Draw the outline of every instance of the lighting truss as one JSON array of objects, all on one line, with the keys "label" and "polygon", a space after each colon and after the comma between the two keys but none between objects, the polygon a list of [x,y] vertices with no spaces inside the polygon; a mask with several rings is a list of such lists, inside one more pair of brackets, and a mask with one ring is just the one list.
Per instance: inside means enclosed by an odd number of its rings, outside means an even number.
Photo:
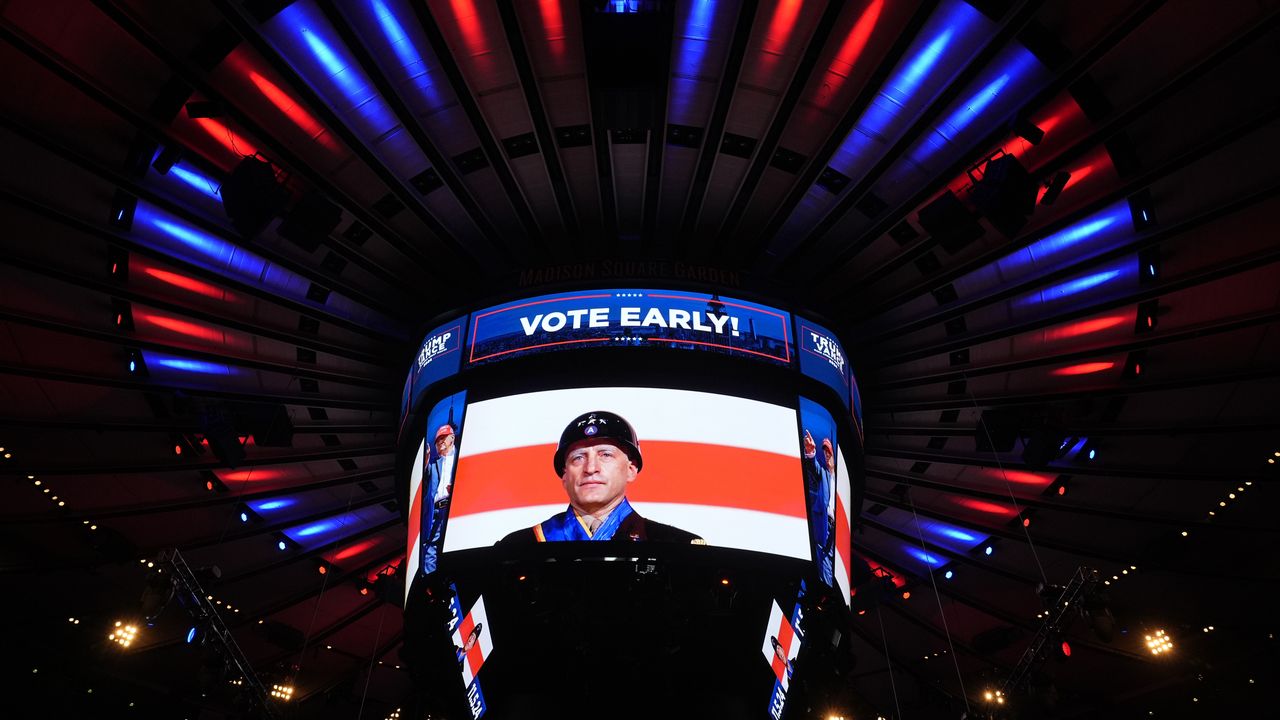
[{"label": "lighting truss", "polygon": [[1050,656],[1050,645],[1058,635],[1064,636],[1073,620],[1086,612],[1081,600],[1098,591],[1102,579],[1097,570],[1083,566],[1078,568],[1059,596],[1054,599],[1034,637],[1001,688],[1003,696],[1007,697],[1024,686],[1031,676]]},{"label": "lighting truss", "polygon": [[235,672],[241,677],[253,704],[257,705],[268,719],[277,717],[274,707],[268,700],[268,691],[258,678],[207,594],[200,586],[198,579],[176,548],[161,552],[156,563],[172,573],[173,582],[182,606],[186,608],[196,623],[205,626],[207,641],[215,644],[215,649],[223,658],[231,663]]}]

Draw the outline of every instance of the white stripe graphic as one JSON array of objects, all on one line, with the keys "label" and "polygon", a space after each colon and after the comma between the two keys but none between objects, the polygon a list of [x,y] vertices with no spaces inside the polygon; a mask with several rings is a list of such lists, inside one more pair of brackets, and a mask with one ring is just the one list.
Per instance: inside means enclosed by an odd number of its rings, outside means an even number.
[{"label": "white stripe graphic", "polygon": [[752,400],[710,393],[668,389],[615,387],[553,390],[493,399],[469,405],[458,457],[520,447],[557,443],[564,428],[575,417],[593,410],[606,410],[620,415],[632,425],[639,439],[642,452],[645,442],[655,440],[702,443],[752,449],[792,456],[799,456],[799,442],[796,429],[796,413],[792,409]]},{"label": "white stripe graphic", "polygon": [[[635,502],[632,507],[645,518],[675,526],[703,537],[709,545],[735,548],[782,555],[806,560],[810,558],[807,523],[805,519],[785,515],[718,506],[668,503]],[[471,514],[449,519],[443,550],[448,551],[490,546],[511,532],[531,527],[568,508],[566,504],[532,506]]]},{"label": "white stripe graphic", "polygon": [[[850,479],[842,450],[837,447],[837,494],[843,505],[845,518],[849,521],[850,535],[846,540],[852,543],[851,490]],[[844,569],[844,561],[851,549],[837,544],[835,554],[834,574],[836,582],[844,600],[847,605],[851,603],[851,579]]]},{"label": "white stripe graphic", "polygon": [[[405,588],[405,596],[407,601],[414,577],[416,577],[421,564],[421,545],[418,541],[421,533],[421,526],[415,528],[408,528],[408,542],[413,544],[408,550],[407,569]],[[425,440],[419,446],[410,473],[409,498],[411,503],[422,483],[424,462]]]}]

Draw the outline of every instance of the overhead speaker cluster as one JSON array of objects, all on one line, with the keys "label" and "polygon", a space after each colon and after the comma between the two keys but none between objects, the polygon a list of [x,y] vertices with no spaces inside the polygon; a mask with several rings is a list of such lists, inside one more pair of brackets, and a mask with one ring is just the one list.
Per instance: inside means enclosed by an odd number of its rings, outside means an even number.
[{"label": "overhead speaker cluster", "polygon": [[277,180],[276,171],[271,163],[255,155],[244,158],[222,185],[220,191],[225,212],[235,229],[246,239],[251,239],[261,232],[274,217],[283,210],[289,199],[289,191]]}]

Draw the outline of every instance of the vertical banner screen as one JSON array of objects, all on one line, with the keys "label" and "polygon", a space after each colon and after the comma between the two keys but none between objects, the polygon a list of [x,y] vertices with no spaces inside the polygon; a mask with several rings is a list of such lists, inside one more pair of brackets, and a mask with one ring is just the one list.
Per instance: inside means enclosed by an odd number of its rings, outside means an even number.
[{"label": "vertical banner screen", "polygon": [[835,421],[823,407],[805,398],[800,398],[801,454],[813,555],[818,565],[820,578],[829,586],[835,587],[834,572],[838,505],[837,490],[837,442]]},{"label": "vertical banner screen", "polygon": [[849,403],[852,374],[845,352],[834,333],[819,325],[801,317],[797,317],[797,343],[800,368],[803,373],[825,383],[834,389],[843,402]]},{"label": "vertical banner screen", "polygon": [[442,541],[449,515],[456,467],[458,439],[461,435],[466,393],[463,391],[440,400],[427,415],[426,426],[425,451],[420,455],[422,483],[421,520],[422,572],[427,575],[435,571]]},{"label": "vertical banner screen", "polygon": [[462,334],[467,318],[459,318],[433,329],[426,337],[415,357],[411,371],[412,383],[410,402],[417,398],[427,387],[456,373],[460,368],[462,356],[461,350],[463,341]]}]

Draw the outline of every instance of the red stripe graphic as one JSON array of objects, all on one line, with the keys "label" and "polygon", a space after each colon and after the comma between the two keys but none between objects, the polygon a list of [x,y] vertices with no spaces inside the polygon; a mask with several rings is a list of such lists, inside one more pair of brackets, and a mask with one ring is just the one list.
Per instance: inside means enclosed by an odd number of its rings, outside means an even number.
[{"label": "red stripe graphic", "polygon": [[467,639],[470,635],[474,628],[474,621],[472,616],[469,612],[460,623],[457,631],[459,636],[460,647],[465,645]]},{"label": "red stripe graphic", "polygon": [[[793,629],[784,614],[776,631],[776,635],[779,645],[785,656],[790,657],[790,650],[793,637]],[[786,668],[784,660],[778,657],[775,652],[772,662],[772,666],[777,678],[785,684],[787,683],[786,676]]]},{"label": "red stripe graphic", "polygon": [[407,553],[409,557],[414,556],[415,547],[418,543],[421,529],[421,517],[422,485],[419,484],[414,493],[410,507],[408,521]]},{"label": "red stripe graphic", "polygon": [[[643,441],[644,468],[626,494],[631,501],[721,506],[779,514],[802,519],[806,518],[798,458],[764,451],[706,444],[665,441]],[[555,444],[510,449],[462,457],[458,461],[457,484],[450,512],[451,517],[537,505],[568,504],[564,489],[550,466]]]},{"label": "red stripe graphic", "polygon": [[849,520],[849,514],[845,506],[844,499],[837,494],[836,501],[836,533],[835,538],[836,546],[839,550],[837,557],[840,561],[844,573],[843,577],[849,579],[851,575],[850,542],[851,534],[851,528]]}]

